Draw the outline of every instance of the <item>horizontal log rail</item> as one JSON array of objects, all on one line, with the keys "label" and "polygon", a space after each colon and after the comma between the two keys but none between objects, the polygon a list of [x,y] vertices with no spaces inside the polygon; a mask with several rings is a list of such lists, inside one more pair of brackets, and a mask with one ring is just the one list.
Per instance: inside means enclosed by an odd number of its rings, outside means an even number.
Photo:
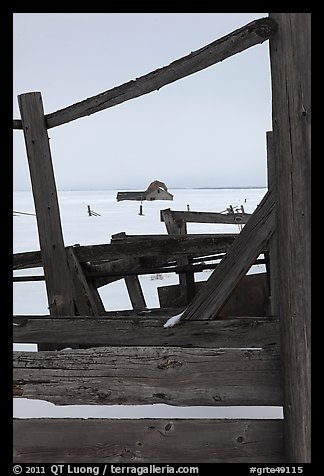
[{"label": "horizontal log rail", "polygon": [[[160,89],[164,86],[195,73],[258,44],[262,43],[268,39],[276,30],[276,23],[272,20],[268,18],[262,18],[251,22],[246,25],[215,41],[173,62],[167,66],[163,67],[138,78],[104,92],[62,109],[49,114],[45,115],[47,127],[48,129],[66,123],[111,107]],[[14,118],[13,125],[14,129],[21,129],[21,121]]]},{"label": "horizontal log rail", "polygon": [[[177,274],[185,272],[192,272],[196,273],[208,270],[216,269],[219,263],[211,263],[209,264],[191,264],[179,266],[168,266],[156,268],[138,269],[133,271],[129,270],[120,272],[96,271],[97,270],[89,271],[84,273],[86,277],[96,278],[103,277],[119,277],[121,278],[125,276],[158,274],[171,273],[175,273]],[[31,275],[29,276],[13,276],[13,282],[23,282],[44,281],[46,276],[42,275]],[[259,259],[255,261],[254,265],[259,265],[268,263],[266,259]]]},{"label": "horizontal log rail", "polygon": [[13,463],[51,463],[55,462],[66,463],[146,463],[226,463],[281,463],[285,461],[283,453],[283,420],[267,420],[233,419],[229,420],[195,419],[141,419],[137,420],[125,419],[71,419],[13,419]]},{"label": "horizontal log rail", "polygon": [[[138,315],[128,316],[118,313],[102,316],[63,317],[55,318],[48,316],[14,316],[13,323],[13,343],[50,343],[113,346],[179,346],[225,348],[265,348],[279,344],[279,326],[277,320],[262,318],[229,318],[210,321],[186,321],[176,329],[163,327],[164,323],[172,316],[170,311],[165,313],[147,310]],[[173,315],[177,314],[179,310],[174,310]]]},{"label": "horizontal log rail", "polygon": [[282,405],[281,376],[281,365],[278,344],[262,349],[227,349],[139,346],[101,347],[53,352],[14,352],[13,361],[13,374],[14,396],[45,400],[59,405],[76,404],[118,405],[123,404],[153,404],[160,403],[178,406]]}]

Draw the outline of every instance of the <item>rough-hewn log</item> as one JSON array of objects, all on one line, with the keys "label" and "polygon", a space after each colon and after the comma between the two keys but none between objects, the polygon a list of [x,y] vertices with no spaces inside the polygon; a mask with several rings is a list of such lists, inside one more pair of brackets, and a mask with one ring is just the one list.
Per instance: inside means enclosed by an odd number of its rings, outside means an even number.
[{"label": "rough-hewn log", "polygon": [[42,260],[46,283],[50,315],[73,315],[74,311],[72,282],[66,256],[62,231],[56,187],[48,136],[45,121],[41,94],[36,92],[18,96],[19,107],[21,114],[30,174],[35,206]]},{"label": "rough-hewn log", "polygon": [[261,318],[231,318],[208,321],[186,321],[176,329],[162,327],[170,316],[161,316],[157,317],[148,312],[145,317],[126,317],[118,316],[114,318],[106,316],[74,317],[49,318],[48,316],[15,316],[13,320],[13,343],[50,343],[57,342],[61,344],[75,343],[106,346],[175,346],[226,348],[235,348],[266,347],[279,343],[278,321]]},{"label": "rough-hewn log", "polygon": [[282,420],[225,420],[161,419],[119,420],[105,419],[15,419],[13,423],[13,463],[53,463],[53,461],[63,463],[192,463],[281,463],[285,461],[283,454],[283,437]]},{"label": "rough-hewn log", "polygon": [[280,361],[279,350],[277,344],[260,350],[167,347],[106,347],[56,352],[14,352],[13,367],[14,395],[23,397],[45,400],[61,405],[70,404],[150,404],[161,403],[179,406],[196,405],[282,405]]},{"label": "rough-hewn log", "polygon": [[247,272],[263,249],[268,241],[273,231],[274,227],[275,206],[274,193],[270,190],[266,194],[229,250],[219,265],[207,281],[204,287],[197,293],[192,302],[184,312],[181,319],[210,319],[216,317],[242,278]]},{"label": "rough-hewn log", "polygon": [[[163,67],[134,80],[128,82],[109,90],[57,111],[50,114],[46,115],[47,127],[51,128],[100,111],[159,89],[166,85],[176,81],[189,75],[195,73],[251,47],[264,42],[276,31],[276,26],[275,22],[268,18],[262,18],[252,22],[209,44],[173,62],[167,66]],[[14,120],[14,127],[17,128],[19,124],[18,120]]]},{"label": "rough-hewn log", "polygon": [[[107,244],[80,246],[75,247],[74,250],[79,262],[99,262],[102,260],[114,260],[140,257],[161,256],[166,256],[171,259],[175,257],[183,255],[201,256],[211,253],[220,253],[228,251],[238,234],[201,234],[175,235],[131,235],[122,240]],[[39,251],[20,253],[13,254],[13,270],[42,266],[41,255]]]},{"label": "rough-hewn log", "polygon": [[161,221],[165,221],[164,218],[165,212],[169,212],[172,217],[174,221],[182,221],[185,223],[203,223],[226,224],[246,224],[251,215],[252,214],[242,213],[226,214],[214,212],[206,212],[184,211],[177,211],[169,209],[164,209],[166,210],[161,210]]},{"label": "rough-hewn log", "polygon": [[292,463],[306,463],[311,461],[311,296],[311,134],[311,13],[269,13],[270,17],[278,23],[278,32],[270,43],[273,133],[276,159],[277,197],[277,240],[280,245],[278,249],[279,309],[281,322],[285,396],[284,412],[285,416],[285,437],[288,460]]}]

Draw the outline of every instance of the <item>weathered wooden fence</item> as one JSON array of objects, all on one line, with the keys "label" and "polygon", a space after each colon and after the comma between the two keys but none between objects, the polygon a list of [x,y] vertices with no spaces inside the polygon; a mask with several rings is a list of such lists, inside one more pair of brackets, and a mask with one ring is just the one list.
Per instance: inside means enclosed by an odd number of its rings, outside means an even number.
[{"label": "weathered wooden fence", "polygon": [[[41,351],[37,353],[14,352],[14,395],[18,397],[39,398],[59,404],[126,404],[167,403],[173,405],[284,405],[284,420],[152,420],[50,419],[14,420],[14,462],[195,462],[310,463],[310,92],[310,13],[270,13],[269,17],[255,21],[169,65],[130,82],[50,114],[44,115],[41,93],[35,92],[19,95],[21,119],[14,120],[13,127],[24,132],[36,212],[41,251],[14,255],[14,270],[43,266],[49,305],[50,316],[14,316],[14,342],[37,342]],[[187,235],[184,218],[194,219],[194,214],[175,217],[164,211],[164,219],[169,235],[155,237],[118,235],[113,237],[111,244],[65,247],[62,232],[47,129],[66,123],[148,93],[205,68],[269,39],[270,49],[273,108],[273,132],[267,132],[268,162],[268,192],[238,235]],[[270,312],[261,316],[221,317],[221,312],[242,283],[248,270],[263,252],[267,266]],[[164,328],[163,323],[184,308],[148,310],[137,278],[140,273],[171,268],[180,273],[180,292],[187,300],[180,322],[175,328]],[[121,277],[126,280],[134,311],[106,313],[97,288]],[[205,284],[198,290],[194,289],[194,267],[201,258],[208,255],[222,258]],[[71,345],[73,350],[50,351]]]}]

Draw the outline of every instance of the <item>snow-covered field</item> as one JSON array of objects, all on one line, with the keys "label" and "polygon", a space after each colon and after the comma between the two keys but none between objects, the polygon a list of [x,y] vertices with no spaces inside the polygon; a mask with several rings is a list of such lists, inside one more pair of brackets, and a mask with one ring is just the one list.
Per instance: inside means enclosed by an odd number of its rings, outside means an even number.
[{"label": "snow-covered field", "polygon": [[[252,213],[263,197],[267,189],[174,189],[169,191],[175,196],[173,201],[142,202],[143,215],[139,215],[140,201],[116,201],[117,190],[87,191],[58,191],[65,246],[76,244],[84,245],[110,243],[111,235],[121,232],[129,234],[165,234],[166,230],[164,223],[160,221],[160,210],[167,208],[174,210],[187,210],[188,205],[191,211],[204,211],[221,212],[230,205],[234,207],[243,205],[246,213]],[[18,399],[14,399],[14,416],[21,418],[34,417],[66,417],[141,418],[145,417],[218,418],[282,418],[282,408],[242,407],[198,407],[176,408],[165,405],[143,406],[79,406],[57,407],[46,402]],[[13,292],[13,314],[48,314],[47,302],[44,282],[14,283]],[[36,216],[19,214],[13,217],[13,249],[15,253],[27,251],[39,250],[36,220]],[[124,282],[121,280],[99,289],[106,310],[132,309]],[[148,307],[159,307],[157,287],[178,283],[175,273],[162,276],[156,275],[141,276],[140,280]],[[237,225],[205,224],[188,224],[188,233],[235,233],[239,231]],[[32,194],[26,191],[16,191],[13,196],[13,208],[15,212],[35,213]],[[37,269],[17,271],[14,275],[43,274],[41,267]],[[35,345],[14,344],[14,350],[37,350]],[[196,280],[206,280],[211,272],[206,271],[196,274]],[[89,216],[87,210],[88,205],[101,216]],[[263,272],[265,268],[261,265],[254,267],[253,272]]]}]

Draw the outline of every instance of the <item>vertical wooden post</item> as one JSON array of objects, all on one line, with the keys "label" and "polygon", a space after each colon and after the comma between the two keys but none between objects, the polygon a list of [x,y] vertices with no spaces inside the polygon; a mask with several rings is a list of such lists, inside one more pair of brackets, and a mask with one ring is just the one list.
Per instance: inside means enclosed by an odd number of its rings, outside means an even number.
[{"label": "vertical wooden post", "polygon": [[[195,294],[195,287],[194,272],[187,272],[185,273],[179,273],[179,281],[180,293],[184,298],[186,303],[190,303],[193,298]],[[176,222],[170,209],[161,210],[161,215],[165,224],[168,233],[170,234],[183,235],[187,233],[187,228],[186,223],[183,219],[181,222]],[[185,256],[177,259],[177,266],[187,265],[189,261],[188,257]]]},{"label": "vertical wooden post", "polygon": [[19,95],[18,99],[24,134],[36,214],[40,246],[45,277],[50,314],[54,316],[74,315],[72,284],[65,251],[61,225],[58,201],[53,168],[41,94],[36,92]]},{"label": "vertical wooden post", "polygon": [[277,202],[277,217],[278,263],[279,307],[284,383],[284,416],[286,451],[288,463],[307,463],[311,461],[311,354],[310,350],[311,314],[311,165],[310,142],[311,113],[310,88],[311,56],[311,13],[270,13],[269,16],[278,24],[278,31],[270,40],[270,58],[271,62],[273,134],[276,158]]}]

